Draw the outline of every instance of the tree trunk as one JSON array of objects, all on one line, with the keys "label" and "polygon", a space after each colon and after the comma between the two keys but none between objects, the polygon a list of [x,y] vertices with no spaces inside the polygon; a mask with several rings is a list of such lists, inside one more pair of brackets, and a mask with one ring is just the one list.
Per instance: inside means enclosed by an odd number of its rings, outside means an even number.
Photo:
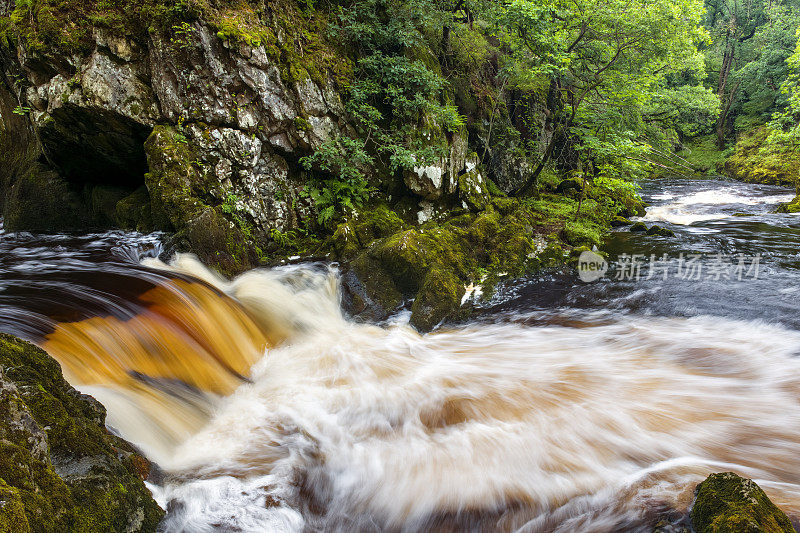
[{"label": "tree trunk", "polygon": [[739,80],[732,88],[730,92],[726,97],[724,108],[720,112],[720,114],[717,120],[716,128],[717,142],[717,146],[719,150],[723,150],[725,147],[725,137],[727,120],[733,100],[741,82]]},{"label": "tree trunk", "polygon": [[[509,196],[516,196],[524,194],[530,191],[536,186],[539,176],[546,165],[550,160],[554,151],[557,139],[562,132],[568,132],[575,115],[576,110],[574,101],[571,115],[563,127],[558,126],[559,113],[554,110],[548,116],[546,121],[545,128],[549,126],[553,127],[553,134],[543,155],[539,163],[532,173],[528,178],[523,186],[511,192]],[[556,81],[552,81],[550,88],[550,93],[548,96],[548,102],[554,99],[561,96],[561,85]]]},{"label": "tree trunk", "polygon": [[723,106],[717,119],[716,126],[717,146],[719,150],[723,150],[725,146],[726,121],[738,84],[726,95],[726,89],[731,71],[733,67],[736,41],[736,16],[731,19],[731,24],[726,35],[726,45],[718,80],[718,89],[717,93]]}]

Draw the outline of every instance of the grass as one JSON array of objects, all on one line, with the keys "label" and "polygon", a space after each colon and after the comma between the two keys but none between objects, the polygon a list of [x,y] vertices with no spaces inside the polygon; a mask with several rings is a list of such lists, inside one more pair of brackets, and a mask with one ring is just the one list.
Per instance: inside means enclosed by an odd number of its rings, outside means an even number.
[{"label": "grass", "polygon": [[690,162],[691,167],[695,168],[699,173],[706,174],[721,174],[724,170],[725,161],[730,154],[730,149],[722,151],[717,148],[716,143],[716,137],[713,133],[708,135],[700,136],[690,140],[684,145],[684,149],[676,154]]}]

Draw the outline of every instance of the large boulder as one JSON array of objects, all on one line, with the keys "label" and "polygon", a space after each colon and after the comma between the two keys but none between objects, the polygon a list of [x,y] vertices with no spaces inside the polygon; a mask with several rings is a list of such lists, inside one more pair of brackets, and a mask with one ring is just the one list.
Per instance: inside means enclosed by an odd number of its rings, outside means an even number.
[{"label": "large boulder", "polygon": [[346,308],[356,315],[374,320],[383,319],[403,305],[410,302],[411,324],[421,332],[428,332],[442,322],[460,319],[470,311],[462,306],[467,286],[484,282],[487,294],[498,277],[519,275],[540,263],[534,239],[538,222],[537,215],[525,203],[509,199],[497,199],[478,215],[466,210],[444,222],[429,221],[420,227],[401,219],[385,206],[373,206],[338,227],[332,239],[334,254],[340,259],[348,262],[348,270],[344,277]]},{"label": "large boulder", "polygon": [[9,335],[0,334],[0,532],[142,532],[155,531],[164,513],[157,505],[142,480],[148,469],[148,464],[128,443],[112,435],[105,427],[105,409],[91,397],[79,393],[64,380],[58,363],[42,350]]},{"label": "large boulder", "polygon": [[788,517],[772,502],[758,485],[751,480],[743,478],[731,472],[712,474],[697,487],[695,500],[691,510],[691,520],[696,533],[791,533],[795,531]]}]

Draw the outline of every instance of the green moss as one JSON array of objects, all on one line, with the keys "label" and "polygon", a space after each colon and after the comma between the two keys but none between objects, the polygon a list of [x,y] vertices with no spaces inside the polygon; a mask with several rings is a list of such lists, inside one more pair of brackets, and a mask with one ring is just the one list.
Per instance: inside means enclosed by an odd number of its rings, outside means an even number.
[{"label": "green moss", "polygon": [[442,264],[438,264],[429,270],[411,308],[412,313],[411,324],[421,331],[429,331],[444,319],[452,316],[455,311],[459,308],[461,299],[466,291],[462,282],[453,270]]},{"label": "green moss", "polygon": [[130,459],[136,454],[128,444],[107,432],[104,426],[105,412],[97,402],[82,396],[64,381],[58,364],[42,350],[8,335],[0,334],[0,419],[6,422],[0,425],[0,500],[10,499],[12,506],[0,506],[0,531],[3,531],[4,512],[19,514],[20,504],[26,520],[19,520],[20,525],[27,523],[31,531],[37,532],[154,531],[163,514],[153,500]]},{"label": "green moss", "polygon": [[296,2],[288,0],[272,2],[267,10],[264,3],[245,0],[106,0],[98,2],[86,2],[79,0],[38,0],[34,2],[18,2],[10,16],[0,17],[0,45],[12,50],[17,43],[25,44],[29,53],[56,56],[90,53],[94,46],[93,31],[99,29],[145,43],[149,32],[163,33],[178,49],[191,47],[187,31],[189,24],[199,19],[210,26],[223,41],[255,47],[264,47],[268,54],[279,66],[284,81],[293,82],[310,78],[319,83],[325,82],[328,74],[344,87],[352,75],[352,62],[336,52],[324,38],[327,21],[323,10],[302,11]]},{"label": "green moss", "polygon": [[800,154],[782,148],[769,145],[766,141],[769,132],[766,127],[761,127],[740,137],[737,142],[734,154],[725,162],[725,169],[732,177],[746,182],[781,185],[795,185],[800,179],[800,167],[796,164],[800,158]]},{"label": "green moss", "polygon": [[[569,258],[571,248],[602,245],[603,236],[618,213],[630,208],[640,212],[642,203],[631,191],[613,191],[589,187],[577,220],[578,200],[545,192],[535,199],[493,197],[476,214],[465,210],[452,210],[440,221],[429,221],[418,227],[405,221],[385,204],[373,205],[338,227],[327,244],[337,258],[347,260],[365,286],[370,298],[389,310],[413,298],[411,323],[422,331],[428,331],[442,321],[465,316],[460,304],[465,286],[471,283],[482,283],[485,297],[491,296],[495,283],[506,277],[518,277],[542,267],[563,265]],[[412,208],[408,216],[416,215]]]},{"label": "green moss", "polygon": [[31,531],[25,512],[25,508],[21,497],[18,490],[10,486],[0,477],[0,533],[27,533]]},{"label": "green moss", "polygon": [[311,127],[309,123],[305,118],[299,116],[294,119],[294,124],[297,129],[301,131],[307,131],[311,129]]},{"label": "green moss", "polygon": [[417,291],[433,258],[429,246],[431,242],[427,236],[414,229],[409,229],[395,234],[381,241],[370,250],[370,255],[376,259],[391,275],[400,290],[405,293]]},{"label": "green moss", "polygon": [[592,245],[601,246],[603,235],[596,226],[579,221],[573,221],[566,224],[563,231],[565,241],[571,245],[576,246]]},{"label": "green moss", "polygon": [[788,517],[770,501],[762,489],[752,481],[730,472],[711,475],[696,488],[696,498],[691,511],[692,524],[696,533],[793,533],[794,529]]},{"label": "green moss", "polygon": [[675,233],[671,230],[656,225],[652,225],[647,231],[646,234],[649,236],[674,237]]},{"label": "green moss", "polygon": [[164,29],[184,20],[192,20],[209,7],[205,0],[108,0],[97,2],[83,2],[79,0],[39,0],[35,2],[17,2],[14,10],[6,17],[0,18],[0,45],[9,46],[16,43],[24,44],[30,53],[57,55],[68,55],[88,52],[93,48],[92,33],[95,28],[106,29],[119,35],[143,39],[148,30]]},{"label": "green moss", "polygon": [[274,48],[277,44],[277,40],[273,32],[259,21],[259,13],[250,5],[245,2],[241,2],[223,10],[215,17],[215,24],[218,38],[224,41],[232,41],[254,47],[264,46],[268,49]]},{"label": "green moss", "polygon": [[182,137],[173,126],[156,126],[144,146],[151,171],[145,178],[150,197],[153,221],[166,220],[177,233],[173,241],[178,246],[195,253],[208,264],[213,265],[225,274],[235,274],[250,268],[259,261],[258,246],[245,221],[226,204],[211,206],[205,200],[208,196],[208,177],[202,165],[197,164],[192,142]]},{"label": "green moss", "polygon": [[194,163],[197,158],[189,145],[174,127],[165,125],[156,126],[144,145],[150,171],[144,178],[149,192],[154,216],[168,220],[172,227],[178,231],[185,229],[188,223],[206,207],[198,197],[203,181],[200,171]]},{"label": "green moss", "polygon": [[[363,296],[358,294],[358,298],[367,298],[379,308],[381,314],[385,315],[399,307],[404,300],[403,295],[398,289],[390,273],[386,271],[380,262],[365,253],[360,255],[350,263],[350,267],[356,274],[358,278],[363,285],[365,290]],[[355,307],[363,309],[367,307],[367,302],[358,302]]]},{"label": "green moss", "polygon": [[777,212],[782,213],[796,213],[800,212],[800,195],[790,202],[782,204],[778,207]]},{"label": "green moss", "polygon": [[485,182],[478,167],[472,170],[463,174],[458,177],[458,191],[459,199],[469,208],[474,211],[480,211],[484,209],[491,203],[492,199]]}]

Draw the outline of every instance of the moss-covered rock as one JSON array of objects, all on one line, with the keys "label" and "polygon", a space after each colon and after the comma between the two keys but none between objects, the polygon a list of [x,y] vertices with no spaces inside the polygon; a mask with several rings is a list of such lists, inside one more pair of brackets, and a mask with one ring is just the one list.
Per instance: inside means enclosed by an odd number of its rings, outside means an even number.
[{"label": "moss-covered rock", "polygon": [[354,257],[362,249],[377,239],[387,237],[403,229],[407,225],[396,212],[392,210],[383,202],[378,202],[370,205],[337,227],[332,236],[331,241],[338,257],[344,259]]},{"label": "moss-covered rock", "polygon": [[11,487],[2,479],[0,479],[0,533],[27,533],[32,531],[25,512],[25,507],[18,489]]},{"label": "moss-covered rock", "polygon": [[645,223],[641,222],[635,222],[629,229],[630,232],[640,232],[645,233],[649,230],[648,229]]},{"label": "moss-covered rock", "polygon": [[611,226],[614,227],[619,227],[631,225],[633,224],[633,222],[627,218],[626,218],[622,216],[616,216],[611,222]]},{"label": "moss-covered rock", "polygon": [[[521,200],[502,198],[496,209],[493,204],[476,214],[464,212],[440,223],[430,222],[418,227],[403,221],[389,210],[381,208],[340,225],[332,239],[334,249],[340,258],[351,258],[349,268],[361,282],[361,286],[347,291],[357,294],[362,287],[366,293],[352,300],[356,314],[361,309],[370,309],[368,316],[375,316],[373,304],[383,310],[383,317],[404,303],[413,300],[411,323],[421,331],[428,331],[444,320],[457,318],[466,314],[461,309],[461,299],[469,283],[484,283],[485,294],[491,294],[491,286],[504,276],[516,277],[541,265],[533,236],[550,230],[549,223],[535,207]],[[377,226],[382,231],[376,231],[376,219],[383,222]],[[559,259],[565,260],[563,252]]]},{"label": "moss-covered rock", "polygon": [[566,224],[562,233],[565,241],[572,246],[601,245],[602,235],[597,229],[577,221],[571,221]]},{"label": "moss-covered rock", "polygon": [[430,331],[443,320],[453,315],[458,309],[465,291],[463,283],[458,275],[450,268],[443,264],[439,264],[429,270],[411,308],[412,313],[411,324],[421,331]]},{"label": "moss-covered rock", "polygon": [[245,234],[244,221],[240,226],[227,217],[222,205],[212,206],[207,203],[208,179],[205,168],[198,162],[192,147],[181,133],[171,126],[157,126],[145,144],[150,170],[145,178],[151,201],[151,216],[157,220],[167,220],[176,233],[171,243],[179,248],[191,251],[208,264],[213,265],[225,274],[239,273],[257,264],[256,243]]},{"label": "moss-covered rock", "polygon": [[150,199],[150,196],[146,186],[142,186],[130,194],[119,200],[115,206],[115,218],[120,227],[126,229],[137,230],[143,232],[147,232],[157,229],[163,229],[170,226],[162,222],[161,227],[153,221]]},{"label": "moss-covered rock", "polygon": [[128,443],[110,434],[104,426],[105,409],[90,397],[80,394],[63,379],[59,365],[43,351],[12,336],[0,334],[0,503],[0,532],[115,532],[154,531],[163,514],[139,476],[138,466],[143,460]]},{"label": "moss-covered rock", "polygon": [[649,236],[674,237],[675,233],[671,230],[657,225],[653,225],[645,232]]},{"label": "moss-covered rock", "polygon": [[[491,196],[488,190],[488,186],[479,167],[476,162],[467,161],[467,171],[458,177],[458,195],[464,207],[476,211],[480,211],[486,208],[491,202]],[[477,156],[473,159],[477,162]]]},{"label": "moss-covered rock", "polygon": [[497,283],[504,279],[519,277],[543,267],[563,266],[569,259],[571,250],[599,246],[614,217],[627,206],[643,208],[640,200],[631,191],[612,191],[598,187],[589,187],[578,212],[579,200],[552,193],[542,193],[533,198],[486,197],[482,208],[478,210],[453,208],[444,211],[442,216],[420,224],[414,219],[416,212],[400,201],[391,208],[385,204],[370,204],[361,213],[340,224],[324,245],[335,258],[345,263],[344,286],[346,308],[356,315],[379,320],[385,318],[393,311],[411,302],[411,323],[421,331],[428,331],[443,321],[467,317],[470,307],[462,308],[461,301],[467,285],[481,283],[483,298],[490,298]]},{"label": "moss-covered rock", "polygon": [[795,185],[800,177],[800,167],[797,163],[800,154],[789,152],[782,148],[769,145],[766,141],[769,134],[767,127],[760,127],[740,137],[737,142],[734,154],[725,161],[725,169],[730,176],[745,182],[781,185]]},{"label": "moss-covered rock", "polygon": [[795,199],[790,202],[782,204],[775,210],[779,213],[796,213],[800,212],[800,194]]},{"label": "moss-covered rock", "polygon": [[11,230],[41,231],[46,232],[67,229],[74,229],[90,226],[92,222],[88,209],[79,196],[69,188],[68,184],[54,172],[46,170],[36,162],[27,171],[16,177],[6,194],[4,221],[6,227]]},{"label": "moss-covered rock", "polygon": [[788,517],[776,506],[772,503],[762,489],[753,481],[739,476],[731,472],[711,474],[697,487],[695,500],[691,510],[692,525],[697,533],[793,533],[794,529]]}]

